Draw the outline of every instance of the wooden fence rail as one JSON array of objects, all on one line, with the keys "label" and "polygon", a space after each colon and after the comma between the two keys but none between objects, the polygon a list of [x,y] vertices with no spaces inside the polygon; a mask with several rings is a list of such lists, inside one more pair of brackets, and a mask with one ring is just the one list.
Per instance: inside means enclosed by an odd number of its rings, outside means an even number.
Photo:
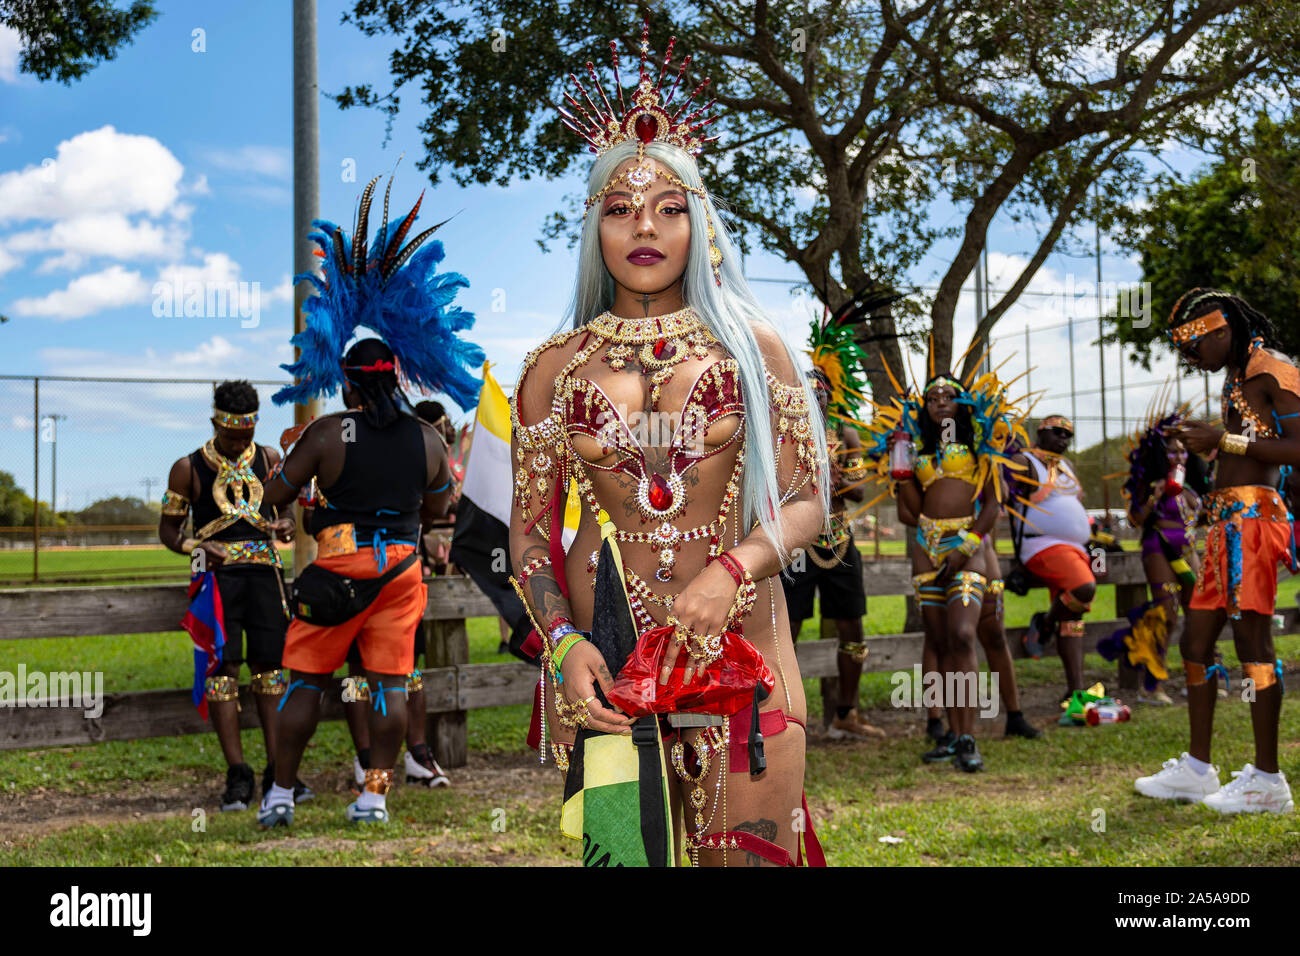
[{"label": "wooden fence rail", "polygon": [[[429,739],[439,762],[448,767],[463,766],[467,757],[467,712],[474,709],[529,703],[537,680],[537,669],[523,663],[469,664],[466,618],[496,615],[495,609],[467,577],[431,578],[424,623],[427,641],[425,678]],[[0,590],[0,640],[175,631],[187,605],[184,584]],[[43,747],[199,733],[208,729],[192,705],[189,689],[111,693],[104,695],[102,714],[89,718],[81,701],[50,701],[60,706],[0,706],[0,750]],[[920,663],[922,636],[918,631],[867,637],[870,652],[865,669],[876,673],[907,670]],[[1099,583],[1116,585],[1116,609],[1121,613],[1147,597],[1139,554],[1107,554],[1107,573]],[[910,564],[899,558],[863,563],[867,596],[906,595],[911,609]],[[803,678],[823,678],[823,697],[833,706],[837,642],[824,639],[797,645],[797,656]],[[326,693],[322,720],[342,719],[343,711],[339,693]],[[256,716],[247,687],[242,687],[241,727],[256,727]],[[1092,643],[1118,625],[1113,619],[1087,623],[1087,642]],[[0,670],[13,670],[17,645],[0,645]],[[1015,655],[1020,655],[1022,628],[1010,628],[1007,635]],[[1287,625],[1295,623],[1292,609]]]}]

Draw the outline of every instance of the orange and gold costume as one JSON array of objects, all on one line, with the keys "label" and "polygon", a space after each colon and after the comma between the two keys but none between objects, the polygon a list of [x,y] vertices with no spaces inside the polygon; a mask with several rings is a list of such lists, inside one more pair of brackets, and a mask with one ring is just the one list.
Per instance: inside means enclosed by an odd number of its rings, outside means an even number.
[{"label": "orange and gold costume", "polygon": [[[282,662],[283,667],[318,675],[331,673],[344,665],[349,647],[356,640],[366,670],[386,674],[409,674],[414,668],[414,628],[423,615],[427,597],[427,586],[423,583],[421,563],[417,562],[385,585],[373,603],[360,613],[342,624],[328,627],[309,624],[297,617],[289,625]],[[359,580],[378,578],[381,572],[370,547],[351,552],[327,554],[323,551],[314,563],[331,572]],[[414,551],[414,545],[389,543],[386,552],[386,568],[401,561]]]},{"label": "orange and gold costume", "polygon": [[1278,491],[1268,486],[1249,485],[1217,489],[1206,497],[1206,510],[1211,523],[1200,572],[1189,606],[1193,609],[1226,609],[1232,619],[1238,619],[1243,610],[1270,615],[1274,612],[1277,589],[1276,565],[1281,562],[1293,567],[1295,558],[1292,543],[1290,517]]}]

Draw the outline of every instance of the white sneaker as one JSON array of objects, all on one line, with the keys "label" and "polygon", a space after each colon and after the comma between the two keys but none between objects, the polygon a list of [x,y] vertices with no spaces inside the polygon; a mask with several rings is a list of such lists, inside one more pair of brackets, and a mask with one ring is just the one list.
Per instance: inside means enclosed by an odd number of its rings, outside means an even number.
[{"label": "white sneaker", "polygon": [[354,755],[353,766],[354,782],[358,788],[363,787],[365,782],[365,770],[360,766],[359,758]]},{"label": "white sneaker", "polygon": [[1268,782],[1253,765],[1248,763],[1242,770],[1233,772],[1234,779],[1203,800],[1204,804],[1222,813],[1229,814],[1243,812],[1251,813],[1258,812],[1285,813],[1293,812],[1294,806],[1290,789],[1284,775],[1279,772],[1279,783]]},{"label": "white sneaker", "polygon": [[1162,770],[1155,775],[1138,778],[1135,782],[1135,789],[1141,794],[1153,798],[1200,802],[1219,790],[1218,768],[1212,765],[1206,773],[1200,775],[1190,766],[1188,753],[1184,752],[1179,758],[1172,758],[1164,762]]},{"label": "white sneaker", "polygon": [[437,763],[433,760],[433,769],[428,768],[421,764],[407,751],[404,755],[404,763],[407,783],[411,783],[433,788],[450,786],[450,782]]}]

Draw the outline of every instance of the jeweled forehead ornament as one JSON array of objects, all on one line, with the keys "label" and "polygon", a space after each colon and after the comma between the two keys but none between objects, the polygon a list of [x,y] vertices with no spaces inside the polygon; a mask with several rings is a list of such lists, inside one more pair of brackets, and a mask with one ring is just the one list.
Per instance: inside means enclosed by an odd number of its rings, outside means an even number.
[{"label": "jeweled forehead ornament", "polygon": [[587,210],[621,185],[630,189],[633,212],[639,216],[645,204],[645,194],[657,177],[706,202],[706,231],[711,265],[716,283],[721,285],[719,267],[723,257],[715,243],[716,234],[707,205],[707,192],[684,182],[666,168],[656,166],[645,153],[645,147],[652,142],[665,142],[698,157],[705,143],[715,141],[718,137],[701,135],[718,117],[705,117],[715,100],[686,113],[692,102],[711,82],[706,77],[672,113],[668,112],[691,57],[685,57],[667,94],[663,95],[663,81],[672,60],[676,37],[670,38],[657,79],[653,83],[649,69],[649,18],[643,22],[639,51],[639,78],[630,109],[626,104],[620,77],[617,41],[609,41],[614,76],[620,107],[616,112],[590,60],[585,66],[593,89],[599,96],[603,109],[574,73],[569,76],[585,104],[567,90],[563,97],[582,119],[557,104],[563,124],[583,138],[597,157],[622,142],[637,142],[636,162],[610,180],[604,187],[585,201]]}]

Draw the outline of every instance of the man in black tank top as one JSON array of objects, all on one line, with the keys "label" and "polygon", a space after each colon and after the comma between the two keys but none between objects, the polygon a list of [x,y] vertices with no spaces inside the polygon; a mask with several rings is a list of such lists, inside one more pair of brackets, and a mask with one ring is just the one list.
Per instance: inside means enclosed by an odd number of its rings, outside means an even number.
[{"label": "man in black tank top", "polygon": [[[194,574],[212,571],[222,606],[225,645],[217,672],[206,678],[202,691],[229,770],[221,810],[247,810],[254,798],[254,771],[244,762],[239,731],[238,681],[241,662],[248,660],[252,690],[269,760],[263,775],[263,792],[270,787],[273,770],[270,760],[275,751],[276,706],[286,684],[280,663],[289,616],[279,556],[272,540],[291,541],[295,525],[291,516],[283,517],[265,500],[263,482],[280,459],[276,450],[253,441],[259,405],[257,391],[246,381],[224,381],[214,391],[213,437],[201,448],[172,464],[158,532],[161,540],[171,550],[191,555]],[[309,798],[312,793],[299,783],[298,800]],[[192,518],[190,535],[186,531],[187,516]]]},{"label": "man in black tank top", "polygon": [[[347,380],[342,392],[349,409],[318,418],[307,428],[268,483],[265,498],[273,505],[288,505],[302,489],[314,485],[312,530],[319,546],[315,566],[354,580],[376,579],[414,555],[421,529],[445,513],[451,490],[451,476],[445,444],[435,429],[419,420],[398,387],[393,353],[380,339],[366,339],[353,346],[342,361]],[[258,816],[261,827],[292,823],[292,787],[304,749],[313,735],[326,682],[344,663],[354,640],[359,650],[372,703],[369,713],[370,763],[361,797],[346,810],[352,822],[387,822],[386,796],[407,723],[407,681],[414,664],[414,628],[424,613],[427,591],[418,559],[386,582],[372,603],[336,627],[313,625],[300,616],[290,624],[282,661],[291,670],[287,694],[281,705],[275,784],[264,798]]]}]

